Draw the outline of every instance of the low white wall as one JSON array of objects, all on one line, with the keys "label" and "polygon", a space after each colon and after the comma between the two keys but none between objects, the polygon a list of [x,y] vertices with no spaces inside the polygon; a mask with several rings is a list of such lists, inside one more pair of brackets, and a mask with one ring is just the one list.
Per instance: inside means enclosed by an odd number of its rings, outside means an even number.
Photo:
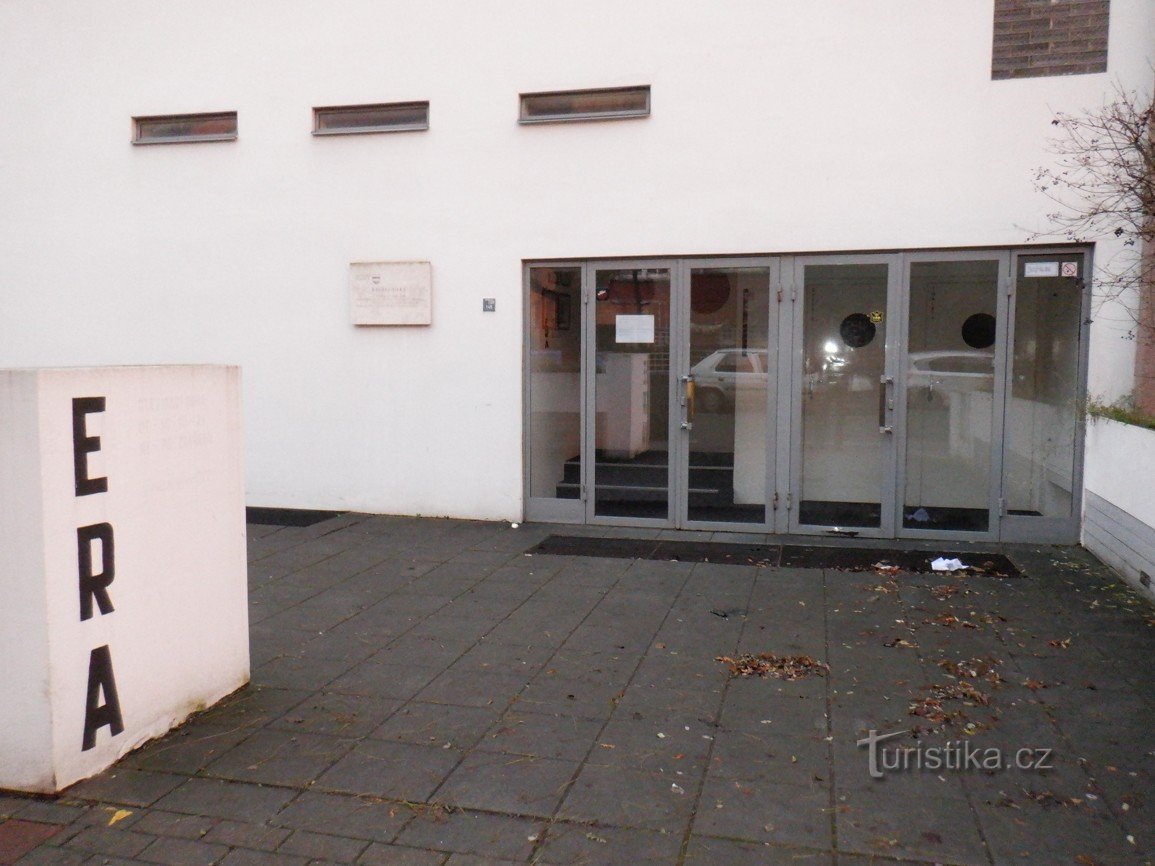
[{"label": "low white wall", "polygon": [[1086,547],[1117,570],[1135,587],[1153,599],[1155,594],[1151,586],[1142,584],[1141,573],[1155,577],[1155,469],[1155,431],[1100,418],[1091,418],[1087,427],[1084,486],[1085,490],[1083,542]]},{"label": "low white wall", "polygon": [[21,370],[0,370],[0,671],[0,788],[50,793],[100,771],[122,755],[246,683],[249,673],[244,505],[239,371],[235,368],[202,366]]}]

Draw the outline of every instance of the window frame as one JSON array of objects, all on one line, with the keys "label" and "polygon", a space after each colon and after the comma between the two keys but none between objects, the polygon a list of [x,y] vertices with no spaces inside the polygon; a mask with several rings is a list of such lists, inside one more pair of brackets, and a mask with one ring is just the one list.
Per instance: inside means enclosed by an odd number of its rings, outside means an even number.
[{"label": "window frame", "polygon": [[[597,88],[585,88],[549,91],[523,92],[519,94],[519,107],[518,124],[524,125],[634,119],[650,117],[652,110],[652,85],[639,85]],[[639,92],[644,93],[645,101],[644,109],[638,110],[620,110],[546,114],[526,116],[526,101],[536,97],[578,96],[589,96],[605,94],[632,93]]]},{"label": "window frame", "polygon": [[[239,119],[237,111],[218,111],[216,112],[200,112],[165,115],[138,115],[132,117],[132,144],[136,146],[233,141],[239,138]],[[192,121],[203,121],[216,119],[232,119],[233,131],[228,133],[222,133],[173,136],[147,136],[143,130],[149,123],[174,123]]]},{"label": "window frame", "polygon": [[[318,137],[350,135],[427,131],[430,127],[430,103],[427,99],[414,101],[320,106],[313,106],[313,126],[312,135]],[[345,127],[330,129],[320,129],[321,117],[327,112],[354,111],[364,111],[374,109],[413,109],[421,107],[424,111],[424,121],[420,123],[411,123],[357,127]]]}]

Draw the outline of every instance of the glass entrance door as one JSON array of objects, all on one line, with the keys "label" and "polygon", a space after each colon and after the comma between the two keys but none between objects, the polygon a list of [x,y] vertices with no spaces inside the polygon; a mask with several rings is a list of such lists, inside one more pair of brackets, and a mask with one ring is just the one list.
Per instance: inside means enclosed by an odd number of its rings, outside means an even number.
[{"label": "glass entrance door", "polygon": [[587,359],[587,407],[587,441],[594,445],[585,463],[592,468],[592,494],[587,503],[587,518],[597,523],[649,523],[675,527],[767,529],[773,432],[768,421],[778,358],[771,345],[771,267],[767,260],[702,261],[618,263],[593,266],[588,282],[593,288],[592,357]]},{"label": "glass entrance door", "polygon": [[888,346],[893,346],[897,335],[892,309],[897,306],[897,278],[895,257],[868,256],[794,260],[792,285],[799,296],[795,306],[793,395],[794,417],[793,481],[790,508],[792,531],[852,535],[892,535],[894,530],[895,382]]},{"label": "glass entrance door", "polygon": [[777,319],[777,305],[771,303],[772,272],[769,263],[736,261],[724,263],[686,262],[679,281],[688,291],[681,309],[687,339],[685,350],[677,356],[680,371],[677,407],[679,411],[679,491],[678,524],[703,528],[767,529],[771,498],[768,470],[773,439],[771,401],[777,376],[777,353],[770,336]]},{"label": "glass entrance door", "polygon": [[661,263],[595,266],[593,276],[593,358],[587,358],[587,384],[593,390],[587,405],[595,407],[587,419],[587,442],[592,442],[593,495],[589,503],[591,519],[653,520],[669,523],[671,498],[670,367],[672,307],[672,268]]},{"label": "glass entrance door", "polygon": [[903,535],[961,533],[989,536],[994,528],[1000,474],[1003,392],[1004,334],[1006,292],[998,291],[1007,281],[1008,256],[995,253],[953,255],[912,254],[908,257],[906,282],[907,310],[903,329],[904,405],[901,526]]},{"label": "glass entrance door", "polygon": [[1005,353],[1006,291],[1009,257],[1006,253],[910,254],[903,255],[796,259],[793,264],[795,285],[801,288],[800,307],[795,310],[794,467],[791,528],[798,532],[891,537],[930,534],[972,538],[995,537],[999,496]]}]

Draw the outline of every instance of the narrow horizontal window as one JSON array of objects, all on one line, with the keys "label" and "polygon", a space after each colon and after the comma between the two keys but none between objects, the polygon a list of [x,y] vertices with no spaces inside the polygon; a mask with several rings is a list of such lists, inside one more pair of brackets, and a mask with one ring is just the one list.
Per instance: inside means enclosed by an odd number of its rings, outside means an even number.
[{"label": "narrow horizontal window", "polygon": [[650,86],[631,87],[522,94],[520,98],[520,123],[593,120],[642,117],[650,115]]},{"label": "narrow horizontal window", "polygon": [[220,112],[214,113],[137,117],[133,117],[134,135],[133,144],[149,144],[236,140],[238,126],[236,112]]},{"label": "narrow horizontal window", "polygon": [[429,129],[429,102],[407,102],[397,103],[314,108],[314,135],[413,131]]}]

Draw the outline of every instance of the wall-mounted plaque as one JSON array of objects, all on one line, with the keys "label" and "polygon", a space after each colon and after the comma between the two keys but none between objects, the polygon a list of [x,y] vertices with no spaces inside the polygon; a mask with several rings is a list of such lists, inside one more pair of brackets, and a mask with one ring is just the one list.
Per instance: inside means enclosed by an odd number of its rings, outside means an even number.
[{"label": "wall-mounted plaque", "polygon": [[432,272],[430,262],[356,262],[350,264],[350,306],[353,325],[431,325],[432,299]]}]

